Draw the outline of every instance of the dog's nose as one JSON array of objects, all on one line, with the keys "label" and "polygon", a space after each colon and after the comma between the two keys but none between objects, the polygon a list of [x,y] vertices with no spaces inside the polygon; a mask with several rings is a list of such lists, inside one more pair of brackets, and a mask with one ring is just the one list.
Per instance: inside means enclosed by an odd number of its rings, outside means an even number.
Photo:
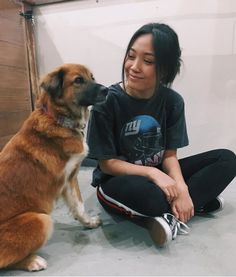
[{"label": "dog's nose", "polygon": [[106,100],[106,95],[107,97],[108,91],[109,90],[106,86],[99,84],[98,83],[99,87],[97,95],[96,102],[97,103],[98,103],[102,102]]}]

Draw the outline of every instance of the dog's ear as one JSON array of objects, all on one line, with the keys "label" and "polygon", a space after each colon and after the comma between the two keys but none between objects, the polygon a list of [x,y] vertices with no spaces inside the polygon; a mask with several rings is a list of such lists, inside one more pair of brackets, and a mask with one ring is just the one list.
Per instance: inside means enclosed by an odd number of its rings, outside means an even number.
[{"label": "dog's ear", "polygon": [[62,68],[59,68],[45,76],[42,80],[40,86],[42,88],[52,97],[55,98],[60,97],[62,94],[63,80],[64,76],[64,72]]}]

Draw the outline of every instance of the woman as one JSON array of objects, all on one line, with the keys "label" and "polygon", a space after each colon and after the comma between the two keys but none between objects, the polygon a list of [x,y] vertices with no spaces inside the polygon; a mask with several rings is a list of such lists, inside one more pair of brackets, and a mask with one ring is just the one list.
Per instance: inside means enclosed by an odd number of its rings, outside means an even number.
[{"label": "woman", "polygon": [[188,145],[188,139],[185,119],[183,98],[170,87],[180,69],[181,61],[181,54],[177,33],[166,24],[151,23],[143,26],[134,33],[128,45],[123,64],[122,81],[111,86],[105,103],[93,107],[88,130],[89,157],[98,160],[98,165],[93,174],[93,186],[97,187],[97,195],[100,202],[106,210],[123,215],[131,219],[135,219],[147,226],[154,241],[160,246],[165,245],[175,238],[178,233],[188,233],[188,227],[185,223],[198,212],[205,213],[219,210],[223,205],[223,200],[219,195],[235,177],[236,171],[236,157],[234,153],[225,149],[214,150],[178,160],[177,155],[177,149]]}]

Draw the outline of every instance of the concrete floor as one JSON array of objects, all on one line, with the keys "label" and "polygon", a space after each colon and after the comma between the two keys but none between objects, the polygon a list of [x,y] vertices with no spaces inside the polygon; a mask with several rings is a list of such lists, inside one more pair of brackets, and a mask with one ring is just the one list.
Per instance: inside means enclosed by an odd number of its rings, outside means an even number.
[{"label": "concrete floor", "polygon": [[93,167],[82,167],[79,176],[80,184],[86,208],[91,215],[100,215],[104,225],[94,230],[85,229],[80,223],[73,220],[63,202],[59,200],[53,213],[55,228],[54,234],[48,243],[37,253],[48,260],[48,270],[32,273],[16,270],[0,270],[0,276],[98,276],[147,276],[180,275],[191,276],[195,275],[214,276],[236,275],[236,226],[235,222],[236,216],[236,178],[222,195],[225,199],[226,203],[225,209],[213,216],[203,217],[194,217],[188,224],[191,228],[191,233],[187,236],[178,236],[176,240],[172,241],[168,247],[160,249],[154,245],[146,230],[126,220],[114,218],[105,212],[96,199],[95,190],[90,184]]}]

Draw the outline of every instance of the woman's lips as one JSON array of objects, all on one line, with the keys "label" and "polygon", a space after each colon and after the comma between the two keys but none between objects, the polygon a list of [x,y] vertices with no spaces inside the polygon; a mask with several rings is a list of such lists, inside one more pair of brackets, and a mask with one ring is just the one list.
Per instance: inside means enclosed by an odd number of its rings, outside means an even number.
[{"label": "woman's lips", "polygon": [[142,77],[134,75],[129,74],[129,78],[132,80],[139,80],[144,79]]}]

